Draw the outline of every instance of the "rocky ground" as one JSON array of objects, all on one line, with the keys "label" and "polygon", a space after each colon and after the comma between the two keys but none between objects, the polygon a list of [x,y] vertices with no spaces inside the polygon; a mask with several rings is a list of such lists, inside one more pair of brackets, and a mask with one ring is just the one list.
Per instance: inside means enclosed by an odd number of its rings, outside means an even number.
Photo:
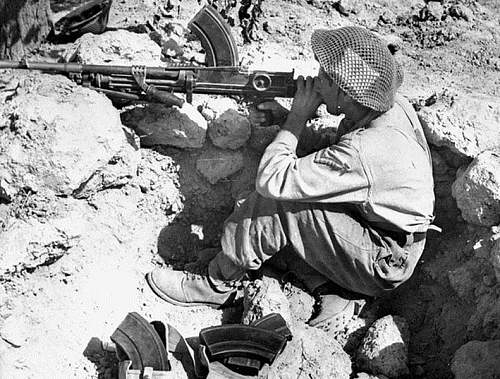
[{"label": "rocky ground", "polygon": [[[363,1],[280,0],[252,2],[262,6],[251,29],[252,14],[237,13],[240,5],[229,1],[213,1],[220,9],[225,8],[243,65],[281,71],[294,69],[301,74],[313,74],[316,67],[308,42],[312,29],[362,24],[388,40],[405,70],[405,81],[401,90],[419,112],[432,152],[436,190],[436,223],[444,230],[440,233],[430,231],[425,253],[412,279],[393,293],[367,305],[359,317],[320,329],[306,327],[314,301],[292,276],[271,275],[247,284],[242,305],[222,311],[201,307],[183,309],[157,300],[143,279],[145,274],[159,264],[179,268],[198,259],[204,262],[218,248],[221,226],[237,200],[252,189],[258,159],[277,128],[257,128],[249,124],[246,105],[226,97],[195,96],[192,106],[168,109],[157,105],[119,106],[100,94],[78,86],[63,77],[21,72],[0,72],[0,350],[0,378],[117,378],[116,356],[100,348],[128,312],[136,311],[149,320],[167,321],[188,337],[197,336],[200,328],[230,322],[248,322],[269,312],[280,311],[295,336],[269,372],[269,377],[284,378],[398,378],[500,378],[500,336],[500,7],[495,0],[447,0],[439,2],[381,0]],[[186,24],[202,5],[195,1],[114,0],[108,31],[100,36],[85,35],[73,43],[47,43],[32,55],[34,59],[89,63],[166,65],[172,62],[197,64],[205,59],[199,43],[187,34]],[[339,120],[331,116],[314,121],[314,126],[326,132],[334,131]],[[53,11],[59,16],[81,1],[53,1]],[[188,377],[179,362],[173,358],[172,378]]]}]

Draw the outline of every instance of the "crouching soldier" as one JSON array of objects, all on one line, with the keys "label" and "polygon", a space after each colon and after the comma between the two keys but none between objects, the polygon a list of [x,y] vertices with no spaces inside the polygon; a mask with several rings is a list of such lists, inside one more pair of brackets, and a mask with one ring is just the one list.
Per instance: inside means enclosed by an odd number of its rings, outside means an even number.
[{"label": "crouching soldier", "polygon": [[[165,269],[157,269],[147,275],[147,281],[156,294],[168,302],[183,306],[205,305],[219,307],[232,301],[238,284],[247,271],[259,269],[263,263],[285,247],[291,248],[303,261],[303,269],[297,273],[319,301],[319,311],[309,323],[314,326],[340,314],[352,312],[355,299],[366,296],[377,296],[397,287],[411,276],[424,248],[426,232],[433,219],[434,202],[432,169],[429,149],[416,113],[407,101],[396,93],[402,81],[401,70],[385,43],[369,31],[359,27],[345,27],[334,30],[316,30],[312,36],[312,49],[320,65],[318,77],[298,78],[296,94],[289,112],[274,102],[265,103],[261,106],[278,116],[285,113],[286,118],[279,132],[262,156],[256,181],[256,191],[236,207],[224,225],[220,251],[210,263],[206,274],[196,274]],[[346,115],[339,127],[335,143],[324,146],[318,145],[305,125],[323,102],[331,115]],[[311,153],[298,158],[296,152],[299,144],[308,147]],[[264,120],[263,111],[251,114],[252,121],[258,123]]]}]

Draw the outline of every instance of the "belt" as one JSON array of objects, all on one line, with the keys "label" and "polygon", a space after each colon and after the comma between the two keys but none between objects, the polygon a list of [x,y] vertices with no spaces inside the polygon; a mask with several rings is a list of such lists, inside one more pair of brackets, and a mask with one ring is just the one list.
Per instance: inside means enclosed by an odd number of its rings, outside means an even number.
[{"label": "belt", "polygon": [[390,238],[397,242],[401,247],[411,245],[420,242],[426,238],[426,232],[421,232],[409,233],[401,231],[400,232],[384,230],[385,231],[381,231],[381,234]]},{"label": "belt", "polygon": [[405,245],[410,245],[414,243],[417,243],[425,239],[426,237],[426,232],[418,232],[416,233],[412,233],[406,234],[406,241]]}]

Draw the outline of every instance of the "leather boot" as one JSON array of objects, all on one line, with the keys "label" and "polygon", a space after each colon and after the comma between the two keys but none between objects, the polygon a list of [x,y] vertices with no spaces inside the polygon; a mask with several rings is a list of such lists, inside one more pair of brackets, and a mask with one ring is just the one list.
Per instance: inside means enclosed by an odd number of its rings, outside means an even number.
[{"label": "leather boot", "polygon": [[322,285],[313,291],[313,295],[316,300],[316,311],[314,317],[307,323],[311,326],[316,327],[321,327],[325,324],[330,323],[345,323],[354,316],[359,315],[363,307],[366,303],[367,297],[344,289],[331,282]]},{"label": "leather boot", "polygon": [[167,269],[161,269],[157,268],[146,275],[146,280],[154,293],[164,300],[172,304],[180,306],[193,306],[206,305],[216,309],[233,303],[236,296],[237,286],[237,282],[228,282],[223,286],[216,287],[212,284],[208,275],[198,274]]}]

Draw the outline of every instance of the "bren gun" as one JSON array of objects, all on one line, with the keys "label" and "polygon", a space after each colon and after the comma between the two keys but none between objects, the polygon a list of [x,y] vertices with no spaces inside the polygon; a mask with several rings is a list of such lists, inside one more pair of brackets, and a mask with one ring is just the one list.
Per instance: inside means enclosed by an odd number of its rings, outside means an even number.
[{"label": "bren gun", "polygon": [[20,69],[37,70],[42,72],[64,74],[78,84],[104,93],[110,97],[132,100],[141,100],[161,102],[170,105],[182,106],[184,100],[172,94],[172,92],[185,93],[187,102],[191,102],[193,93],[203,94],[236,95],[251,98],[293,97],[295,92],[295,83],[293,79],[293,72],[278,72],[248,71],[235,66],[197,67],[193,66],[179,67],[164,67],[87,65],[72,63],[49,63],[20,61],[22,62],[0,61],[0,69]]},{"label": "bren gun", "polygon": [[74,63],[51,63],[20,61],[0,61],[0,69],[17,69],[38,70],[46,73],[63,74],[78,84],[101,92],[112,98],[136,101],[147,101],[158,102],[170,105],[182,106],[185,101],[172,93],[186,93],[186,101],[191,103],[193,94],[209,94],[239,96],[254,102],[260,102],[277,97],[294,97],[296,85],[292,72],[249,71],[238,66],[238,55],[235,42],[230,32],[229,26],[214,8],[206,4],[195,16],[187,26],[199,38],[206,53],[206,66],[178,66],[156,67],[134,66],[90,65]]}]

